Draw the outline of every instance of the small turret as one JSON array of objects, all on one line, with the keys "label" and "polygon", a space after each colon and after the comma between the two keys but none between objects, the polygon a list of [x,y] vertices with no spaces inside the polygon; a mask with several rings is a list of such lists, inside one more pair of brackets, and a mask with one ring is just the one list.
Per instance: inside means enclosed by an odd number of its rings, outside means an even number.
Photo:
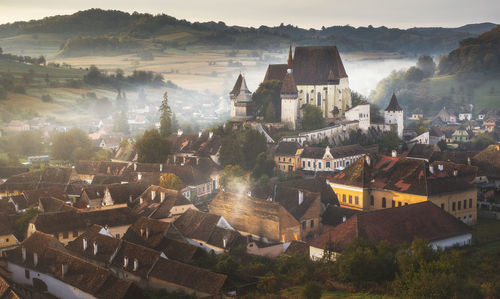
[{"label": "small turret", "polygon": [[289,53],[287,63],[287,65],[288,69],[292,69],[293,65],[292,50],[292,46],[290,42]]}]

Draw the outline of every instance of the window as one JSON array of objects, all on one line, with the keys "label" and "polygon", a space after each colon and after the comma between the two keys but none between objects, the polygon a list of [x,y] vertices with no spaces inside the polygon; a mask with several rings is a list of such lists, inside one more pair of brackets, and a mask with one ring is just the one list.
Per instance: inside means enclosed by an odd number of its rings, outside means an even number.
[{"label": "window", "polygon": [[290,157],[289,160],[290,164],[292,161],[292,159]]},{"label": "window", "polygon": [[311,167],[311,163],[312,162],[308,161],[308,167]]},{"label": "window", "polygon": [[355,196],[355,204],[358,205],[359,205],[359,197],[357,196]]},{"label": "window", "polygon": [[441,209],[445,210],[444,209],[445,206],[443,202],[441,205]]},{"label": "window", "polygon": [[384,196],[382,199],[382,208],[386,208],[386,199]]},{"label": "window", "polygon": [[342,196],[342,200],[345,204],[346,200],[346,196],[344,193]]},{"label": "window", "polygon": [[115,236],[118,240],[120,238],[120,234],[116,234]]},{"label": "window", "polygon": [[320,107],[321,107],[321,94],[319,91],[317,94],[317,100],[316,98],[317,102],[317,106]]},{"label": "window", "polygon": [[402,202],[399,202],[398,200],[398,207],[401,207],[402,206]]},{"label": "window", "polygon": [[66,239],[68,238],[68,232],[63,232],[63,238]]},{"label": "window", "polygon": [[29,270],[25,269],[25,275],[26,279],[30,279],[30,274]]},{"label": "window", "polygon": [[374,206],[374,197],[372,196],[370,196],[370,205],[373,206]]},{"label": "window", "polygon": [[352,195],[349,195],[349,204],[352,204]]},{"label": "window", "polygon": [[320,162],[318,162],[318,168],[321,169],[322,165],[322,163]]},{"label": "window", "polygon": [[59,233],[54,233],[53,235],[55,239],[59,239],[58,234]]},{"label": "window", "polygon": [[395,204],[395,202],[393,199],[391,202],[391,206],[393,207],[397,206]]},{"label": "window", "polygon": [[467,206],[467,201],[466,198],[463,202],[463,206],[465,210]]},{"label": "window", "polygon": [[455,211],[456,209],[456,202],[453,202],[452,205],[452,211]]},{"label": "window", "polygon": [[79,237],[78,236],[78,231],[73,231],[72,234],[73,238]]},{"label": "window", "polygon": [[305,168],[305,161],[302,161],[302,167]]},{"label": "window", "polygon": [[349,165],[349,161],[346,162],[346,167],[350,166]]},{"label": "window", "polygon": [[463,202],[459,201],[458,202],[458,210],[461,210],[461,203]]},{"label": "window", "polygon": [[325,167],[328,168],[332,167],[329,165],[331,165],[330,162],[326,162],[325,165],[326,163]]},{"label": "window", "polygon": [[407,204],[409,203],[405,203],[405,206],[409,205]]},{"label": "window", "polygon": [[472,208],[472,198],[470,198],[469,201],[469,208]]},{"label": "window", "polygon": [[306,93],[306,104],[309,104],[310,102],[310,97],[309,93]]},{"label": "window", "polygon": [[310,228],[314,228],[314,220],[311,220],[310,223]]},{"label": "window", "polygon": [[306,229],[306,221],[303,221],[302,224],[302,229]]}]

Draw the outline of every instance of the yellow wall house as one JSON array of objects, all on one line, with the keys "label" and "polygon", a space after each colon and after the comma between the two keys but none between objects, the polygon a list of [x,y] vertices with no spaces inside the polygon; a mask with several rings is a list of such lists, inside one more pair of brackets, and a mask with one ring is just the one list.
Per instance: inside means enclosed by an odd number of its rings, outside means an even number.
[{"label": "yellow wall house", "polygon": [[297,168],[298,162],[298,158],[302,150],[297,142],[287,142],[281,141],[279,144],[275,152],[274,157],[275,162],[279,171],[285,173],[294,172]]},{"label": "yellow wall house", "polygon": [[8,220],[6,216],[2,215],[0,215],[0,256],[3,256],[3,252],[12,248],[13,248],[19,244],[19,242],[13,233],[13,229]]},{"label": "yellow wall house", "polygon": [[403,157],[395,157],[383,156],[378,162],[370,161],[369,156],[359,160],[341,172],[327,177],[330,185],[336,194],[342,207],[365,211],[376,210],[394,207],[398,207],[425,201],[429,201],[466,223],[471,225],[477,222],[477,191],[472,182],[477,175],[477,167],[440,161],[429,163],[423,160]]}]

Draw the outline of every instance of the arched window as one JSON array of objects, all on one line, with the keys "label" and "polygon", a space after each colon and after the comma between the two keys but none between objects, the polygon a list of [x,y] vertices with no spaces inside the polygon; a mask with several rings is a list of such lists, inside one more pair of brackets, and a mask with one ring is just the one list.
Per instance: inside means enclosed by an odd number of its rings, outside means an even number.
[{"label": "arched window", "polygon": [[321,94],[319,91],[317,94],[317,103],[316,103],[318,107],[321,107]]},{"label": "arched window", "polygon": [[306,93],[306,104],[309,104],[310,102],[310,97],[309,93]]}]

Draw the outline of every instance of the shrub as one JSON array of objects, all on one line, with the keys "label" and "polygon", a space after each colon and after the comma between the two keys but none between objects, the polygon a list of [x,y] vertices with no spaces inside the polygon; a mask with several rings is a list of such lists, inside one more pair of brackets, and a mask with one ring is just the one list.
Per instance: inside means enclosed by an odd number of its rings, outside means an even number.
[{"label": "shrub", "polygon": [[53,102],[53,98],[49,95],[47,94],[43,95],[42,94],[41,100],[44,102]]}]

